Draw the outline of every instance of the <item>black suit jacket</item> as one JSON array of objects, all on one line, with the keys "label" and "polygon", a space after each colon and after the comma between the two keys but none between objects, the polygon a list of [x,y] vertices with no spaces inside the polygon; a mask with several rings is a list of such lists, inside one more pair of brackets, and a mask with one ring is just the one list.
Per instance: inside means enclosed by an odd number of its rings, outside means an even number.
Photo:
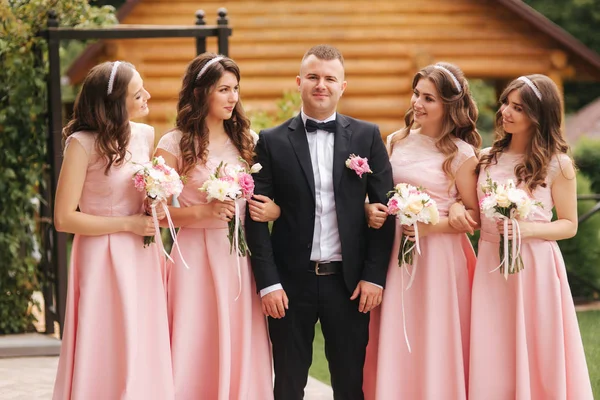
[{"label": "black suit jacket", "polygon": [[[281,282],[285,288],[294,282],[293,273],[305,273],[309,267],[315,220],[315,184],[306,132],[300,114],[277,127],[261,131],[256,148],[256,161],[262,165],[262,170],[255,176],[255,193],[270,196],[281,208],[281,216],[275,221],[270,236],[267,223],[254,222],[247,213],[245,226],[248,245],[252,253],[251,258],[252,267],[259,290]],[[368,229],[363,205],[367,194],[372,203],[387,203],[386,193],[393,188],[392,174],[388,156],[377,126],[337,113],[336,122],[338,131],[335,135],[333,175],[334,191],[339,233],[341,242],[344,282],[351,293],[361,279],[384,286],[394,235],[394,220],[391,216],[379,230]],[[373,174],[364,174],[361,179],[356,173],[344,165],[350,154],[367,157]]]}]

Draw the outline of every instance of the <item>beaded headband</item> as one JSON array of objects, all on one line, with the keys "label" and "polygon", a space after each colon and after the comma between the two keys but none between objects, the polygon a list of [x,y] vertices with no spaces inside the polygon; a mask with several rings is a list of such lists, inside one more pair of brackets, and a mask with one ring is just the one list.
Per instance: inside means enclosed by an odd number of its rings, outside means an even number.
[{"label": "beaded headband", "polygon": [[208,61],[202,68],[199,72],[197,76],[196,80],[200,79],[200,78],[206,71],[210,66],[219,61],[225,58],[224,56],[216,56],[216,57]]},{"label": "beaded headband", "polygon": [[441,70],[447,73],[451,78],[455,86],[459,93],[462,92],[462,88],[458,80],[454,74],[448,69],[440,65],[434,65],[434,68]]},{"label": "beaded headband", "polygon": [[114,81],[118,67],[121,63],[120,61],[115,61],[113,64],[110,75],[108,83],[107,95],[111,94],[113,90]]},{"label": "beaded headband", "polygon": [[535,85],[530,79],[524,76],[522,76],[517,79],[528,85],[532,90],[538,99],[539,100],[541,101],[542,99],[542,95],[538,88]]}]

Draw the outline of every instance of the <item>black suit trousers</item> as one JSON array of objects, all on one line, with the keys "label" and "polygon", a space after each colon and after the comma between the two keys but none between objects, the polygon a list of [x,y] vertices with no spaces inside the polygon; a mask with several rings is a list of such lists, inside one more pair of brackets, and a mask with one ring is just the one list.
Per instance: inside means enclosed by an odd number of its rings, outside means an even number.
[{"label": "black suit trousers", "polygon": [[362,391],[363,371],[368,335],[369,315],[358,311],[359,299],[351,301],[351,296],[345,284],[342,274],[319,276],[307,269],[306,273],[293,273],[293,284],[287,285],[283,279],[283,285],[289,299],[289,307],[284,318],[280,319],[269,318],[269,332],[273,347],[275,375],[275,400],[302,400],[312,359],[312,352],[316,321],[320,321],[325,341],[325,353],[328,360],[335,400],[363,400],[364,396]]}]

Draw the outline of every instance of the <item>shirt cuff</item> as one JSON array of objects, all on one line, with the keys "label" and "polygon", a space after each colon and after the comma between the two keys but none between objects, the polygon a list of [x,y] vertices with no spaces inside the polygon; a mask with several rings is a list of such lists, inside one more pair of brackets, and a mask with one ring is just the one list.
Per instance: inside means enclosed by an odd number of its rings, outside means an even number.
[{"label": "shirt cuff", "polygon": [[383,289],[383,286],[367,281],[363,281],[365,282],[375,286],[381,289]]},{"label": "shirt cuff", "polygon": [[281,284],[280,283],[272,285],[260,290],[260,294],[261,298],[270,293],[277,290],[282,290],[283,288]]}]

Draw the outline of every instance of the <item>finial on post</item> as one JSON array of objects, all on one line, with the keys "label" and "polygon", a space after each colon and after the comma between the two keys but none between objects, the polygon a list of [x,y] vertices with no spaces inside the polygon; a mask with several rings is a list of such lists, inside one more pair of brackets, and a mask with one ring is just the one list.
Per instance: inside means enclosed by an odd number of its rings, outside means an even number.
[{"label": "finial on post", "polygon": [[221,7],[223,8],[219,8],[217,12],[218,14],[217,25],[228,25],[227,10],[228,9]]},{"label": "finial on post", "polygon": [[206,25],[206,23],[204,19],[205,18],[205,14],[204,10],[200,9],[195,12],[196,20],[195,25]]},{"label": "finial on post", "polygon": [[47,27],[49,28],[54,27],[58,27],[58,19],[57,12],[54,10],[52,9],[47,12],[48,21],[47,19]]}]

